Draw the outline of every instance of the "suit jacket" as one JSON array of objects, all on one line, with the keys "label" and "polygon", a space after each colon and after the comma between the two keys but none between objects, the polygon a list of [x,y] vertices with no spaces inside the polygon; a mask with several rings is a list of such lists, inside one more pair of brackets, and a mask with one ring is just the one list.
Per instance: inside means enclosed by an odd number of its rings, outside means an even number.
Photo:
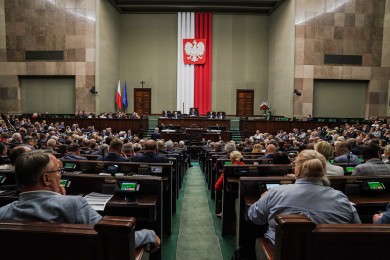
[{"label": "suit jacket", "polygon": [[39,221],[74,224],[96,224],[102,217],[94,210],[92,208],[82,196],[69,196],[71,195],[64,196],[54,192],[48,191],[35,191],[33,192],[25,192],[20,194],[19,200],[11,203],[1,208],[0,209],[0,218],[5,220],[10,219],[18,221]]},{"label": "suit jacket", "polygon": [[155,142],[158,138],[159,140],[161,136],[160,133],[156,132],[153,132],[151,135],[151,139],[155,140]]},{"label": "suit jacket", "polygon": [[102,161],[108,161],[125,162],[129,162],[130,160],[121,156],[116,153],[112,152],[109,153],[103,157],[104,156],[100,156],[95,160]]},{"label": "suit jacket", "polygon": [[265,155],[258,158],[259,159],[273,159],[273,154],[267,154]]},{"label": "suit jacket", "polygon": [[356,166],[352,175],[368,176],[375,175],[389,175],[390,173],[390,164],[387,164],[380,160],[376,158],[373,158],[364,163],[357,166]]},{"label": "suit jacket", "polygon": [[79,156],[75,154],[66,154],[65,156],[60,159],[63,160],[87,160],[87,158],[82,156]]},{"label": "suit jacket", "polygon": [[145,153],[141,153],[136,155],[132,157],[131,161],[134,162],[138,162],[155,163],[168,163],[169,161],[167,157],[159,154],[151,153],[147,152]]},{"label": "suit jacket", "polygon": [[[334,160],[335,163],[347,163],[357,165],[361,164],[357,156],[353,154],[343,154],[343,155],[336,157]],[[349,155],[349,159],[348,157]]]}]

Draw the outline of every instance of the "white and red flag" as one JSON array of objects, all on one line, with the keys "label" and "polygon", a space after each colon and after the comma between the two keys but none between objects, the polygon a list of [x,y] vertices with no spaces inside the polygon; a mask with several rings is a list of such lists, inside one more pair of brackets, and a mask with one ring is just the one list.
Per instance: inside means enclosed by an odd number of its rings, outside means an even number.
[{"label": "white and red flag", "polygon": [[118,108],[121,109],[122,109],[122,100],[121,96],[120,83],[120,79],[118,82],[118,87],[116,95],[116,103]]},{"label": "white and red flag", "polygon": [[183,12],[178,14],[178,42],[177,87],[177,110],[183,110],[183,113],[187,113],[191,107],[198,108],[199,114],[204,114],[211,109],[211,97],[212,91],[211,87],[212,63],[212,13],[201,13]]}]

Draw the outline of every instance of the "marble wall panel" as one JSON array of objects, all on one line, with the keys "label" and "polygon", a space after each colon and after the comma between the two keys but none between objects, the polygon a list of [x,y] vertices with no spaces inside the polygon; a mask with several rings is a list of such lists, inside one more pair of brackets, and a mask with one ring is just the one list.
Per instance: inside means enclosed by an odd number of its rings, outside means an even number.
[{"label": "marble wall panel", "polygon": [[[353,80],[366,80],[373,82],[366,99],[367,103],[366,116],[371,116],[375,115],[386,116],[386,114],[380,115],[375,113],[387,113],[388,95],[388,88],[390,77],[389,67],[383,67],[382,64],[390,64],[387,60],[383,62],[382,57],[390,56],[390,47],[383,43],[384,34],[390,35],[390,31],[384,25],[386,0],[307,0],[296,0],[296,35],[295,84],[302,87],[305,92],[313,93],[313,85],[314,79]],[[323,58],[325,54],[350,55],[362,55],[362,66],[340,65],[326,65]],[[294,97],[294,115],[298,117],[312,113],[313,103],[306,94],[300,99]],[[314,65],[312,78],[302,69],[309,65]]]},{"label": "marble wall panel", "polygon": [[[0,63],[2,67],[0,74],[0,87],[5,87],[13,90],[7,90],[7,97],[11,98],[10,102],[5,102],[0,96],[0,110],[6,112],[21,113],[21,100],[17,94],[20,88],[18,78],[25,75],[56,76],[67,75],[76,77],[75,89],[78,88],[76,99],[76,108],[81,103],[91,112],[95,112],[95,99],[93,95],[88,95],[90,87],[95,86],[95,32],[96,0],[56,0],[52,1],[40,0],[22,1],[4,0],[4,6],[0,6],[4,12],[5,27],[3,36],[6,48],[0,48]],[[64,61],[42,61],[36,62],[26,61],[25,56],[26,50],[41,50],[45,51],[54,50],[64,50]]]}]

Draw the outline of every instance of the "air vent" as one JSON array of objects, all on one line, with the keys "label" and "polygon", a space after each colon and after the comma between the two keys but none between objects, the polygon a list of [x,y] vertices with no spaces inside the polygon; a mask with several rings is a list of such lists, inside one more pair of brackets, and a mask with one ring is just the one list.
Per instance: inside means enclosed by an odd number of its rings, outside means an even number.
[{"label": "air vent", "polygon": [[324,64],[330,64],[349,65],[362,65],[362,56],[360,55],[330,55],[326,54],[324,57]]},{"label": "air vent", "polygon": [[64,59],[64,51],[26,51],[26,60],[31,61],[63,61]]}]

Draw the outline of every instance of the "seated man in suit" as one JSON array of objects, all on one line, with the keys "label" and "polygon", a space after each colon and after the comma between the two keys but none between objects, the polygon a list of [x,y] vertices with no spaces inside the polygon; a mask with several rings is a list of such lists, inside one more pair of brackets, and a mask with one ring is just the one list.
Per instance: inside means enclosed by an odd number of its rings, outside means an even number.
[{"label": "seated man in suit", "polygon": [[99,156],[96,160],[101,161],[108,161],[125,162],[129,162],[130,160],[121,156],[122,151],[123,143],[120,139],[113,139],[110,143],[109,150],[108,154]]},{"label": "seated man in suit", "polygon": [[[60,185],[62,169],[62,163],[52,154],[39,150],[34,150],[23,154],[17,160],[15,170],[17,186],[21,191],[19,200],[0,208],[0,219],[5,220],[28,221],[38,221],[75,224],[85,224],[94,225],[100,221],[102,217],[94,210],[82,196],[64,196],[66,192],[64,187]],[[135,243],[136,247],[150,243],[159,247],[160,240],[153,230],[142,230],[135,233]]]},{"label": "seated man in suit", "polygon": [[357,156],[353,154],[350,153],[348,145],[346,142],[340,142],[342,143],[337,143],[335,146],[335,151],[337,156],[334,160],[335,163],[348,163],[354,165],[359,165],[360,163],[360,162]]},{"label": "seated man in suit", "polygon": [[80,145],[75,143],[71,143],[73,144],[68,145],[66,149],[67,152],[65,156],[60,159],[62,160],[87,160],[87,158],[82,156],[80,156]]},{"label": "seated man in suit", "polygon": [[166,118],[171,117],[171,112],[169,111],[164,110],[163,112],[162,110],[162,117]]},{"label": "seated man in suit", "polygon": [[152,140],[148,140],[145,144],[145,152],[143,153],[138,154],[132,157],[132,162],[137,162],[156,163],[168,163],[169,161],[167,157],[159,154],[157,154],[157,146],[156,141]]},{"label": "seated man in suit", "polygon": [[274,153],[275,153],[277,149],[275,145],[274,144],[270,144],[266,146],[266,153],[265,155],[258,158],[259,159],[273,159]]},{"label": "seated man in suit", "polygon": [[155,140],[156,141],[158,139],[160,139],[160,135],[161,136],[159,132],[159,128],[157,127],[156,126],[155,130],[151,135],[151,139]]},{"label": "seated man in suit", "polygon": [[389,175],[390,173],[390,164],[385,163],[381,159],[380,147],[376,144],[372,142],[363,146],[362,151],[363,158],[366,162],[357,166],[356,166],[352,174],[353,175],[361,175],[365,176],[380,175]]},{"label": "seated man in suit", "polygon": [[207,113],[207,118],[210,119],[215,119],[216,117],[216,113],[213,111],[211,111]]},{"label": "seated man in suit", "polygon": [[224,112],[218,112],[217,117],[217,119],[225,119],[225,115]]},{"label": "seated man in suit", "polygon": [[199,116],[199,113],[197,108],[190,108],[190,110],[189,115],[192,116]]},{"label": "seated man in suit", "polygon": [[172,118],[177,119],[181,118],[181,113],[178,111],[174,111]]}]

